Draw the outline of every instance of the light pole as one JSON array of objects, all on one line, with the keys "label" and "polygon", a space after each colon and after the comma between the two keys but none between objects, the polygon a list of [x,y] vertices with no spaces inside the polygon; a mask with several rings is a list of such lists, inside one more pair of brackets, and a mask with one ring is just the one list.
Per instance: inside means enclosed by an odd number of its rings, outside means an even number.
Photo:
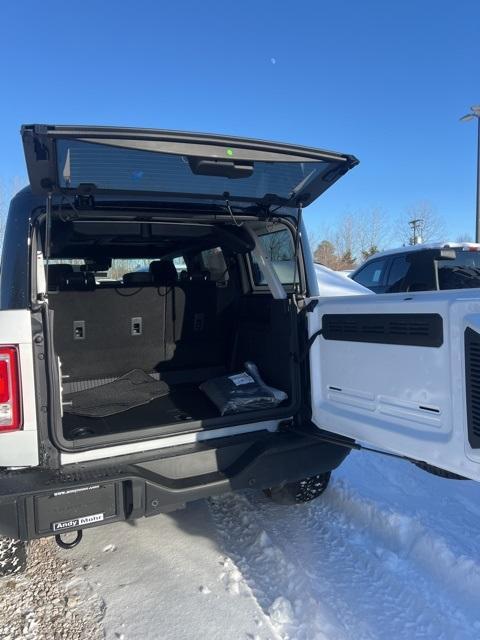
[{"label": "light pole", "polygon": [[460,118],[461,122],[469,121],[473,119],[477,119],[477,174],[476,197],[476,223],[475,240],[478,244],[480,241],[480,105],[476,105],[471,107],[470,113],[467,114]]},{"label": "light pole", "polygon": [[410,221],[409,220],[409,224],[412,228],[413,235],[412,236],[412,244],[414,245],[421,244],[422,240],[421,235],[417,232],[420,230],[423,223],[423,219],[414,219]]}]

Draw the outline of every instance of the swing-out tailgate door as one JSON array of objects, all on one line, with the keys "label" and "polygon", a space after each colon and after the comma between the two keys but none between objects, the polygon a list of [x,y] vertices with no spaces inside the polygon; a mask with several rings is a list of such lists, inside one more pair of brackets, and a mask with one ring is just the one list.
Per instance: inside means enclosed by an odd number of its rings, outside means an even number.
[{"label": "swing-out tailgate door", "polygon": [[104,127],[33,125],[24,125],[21,131],[30,182],[33,191],[38,194],[52,193],[93,195],[97,194],[149,196],[166,202],[185,201],[217,202],[223,203],[227,200],[255,207],[308,205],[358,162],[354,156],[305,147],[235,137],[156,130]]},{"label": "swing-out tailgate door", "polygon": [[476,480],[480,482],[480,290],[468,290],[359,296],[319,300],[313,312],[309,314],[309,332],[311,337],[321,331],[310,350],[312,421],[321,429]]}]

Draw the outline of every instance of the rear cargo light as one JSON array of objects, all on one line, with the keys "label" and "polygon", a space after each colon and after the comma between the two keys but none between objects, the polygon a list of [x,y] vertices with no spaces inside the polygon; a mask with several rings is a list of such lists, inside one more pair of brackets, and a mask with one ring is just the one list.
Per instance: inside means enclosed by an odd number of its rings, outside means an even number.
[{"label": "rear cargo light", "polygon": [[16,430],[21,429],[20,381],[19,377],[18,354],[17,348],[12,346],[6,347],[1,346],[0,349],[0,432]]}]

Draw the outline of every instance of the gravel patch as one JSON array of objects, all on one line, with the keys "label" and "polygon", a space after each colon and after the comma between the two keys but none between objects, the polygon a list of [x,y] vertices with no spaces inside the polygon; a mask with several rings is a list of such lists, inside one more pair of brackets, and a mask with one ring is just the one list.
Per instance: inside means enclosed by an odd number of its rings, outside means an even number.
[{"label": "gravel patch", "polygon": [[102,623],[106,606],[87,579],[75,577],[73,564],[66,558],[51,539],[43,539],[30,543],[27,571],[22,575],[0,579],[0,639],[5,640],[16,640],[21,638],[27,640],[102,640],[105,636]]}]

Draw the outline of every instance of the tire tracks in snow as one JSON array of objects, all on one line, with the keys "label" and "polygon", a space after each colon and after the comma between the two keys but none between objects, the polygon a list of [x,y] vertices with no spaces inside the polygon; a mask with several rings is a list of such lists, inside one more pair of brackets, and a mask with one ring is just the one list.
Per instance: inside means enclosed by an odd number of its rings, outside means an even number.
[{"label": "tire tracks in snow", "polygon": [[442,640],[472,640],[480,636],[480,622],[472,605],[480,585],[480,567],[472,558],[456,557],[445,541],[408,516],[378,507],[374,502],[362,499],[343,481],[333,483],[325,495],[310,504],[287,507],[275,505],[258,494],[248,493],[221,497],[210,500],[210,508],[224,547],[238,567],[262,609],[267,614],[280,637],[301,640],[371,640],[380,638]]},{"label": "tire tracks in snow", "polygon": [[298,562],[293,562],[281,547],[274,543],[259,521],[255,509],[245,496],[236,494],[210,499],[211,512],[225,550],[242,573],[243,577],[264,613],[269,617],[273,628],[277,631],[280,638],[314,638],[320,640],[331,640],[345,637],[338,634],[338,622],[325,605],[313,597],[308,584],[310,579],[305,571],[298,571]]}]

